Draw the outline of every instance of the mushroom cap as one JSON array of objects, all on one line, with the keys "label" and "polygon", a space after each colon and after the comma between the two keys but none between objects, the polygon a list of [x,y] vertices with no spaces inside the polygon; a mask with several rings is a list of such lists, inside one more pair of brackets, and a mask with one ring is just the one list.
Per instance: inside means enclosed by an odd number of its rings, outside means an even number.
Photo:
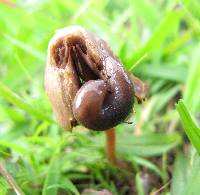
[{"label": "mushroom cap", "polygon": [[80,26],[71,26],[56,31],[56,33],[49,42],[47,62],[45,74],[45,88],[58,122],[61,127],[65,129],[70,129],[78,124],[81,124],[89,129],[100,130],[105,130],[114,126],[123,121],[132,110],[134,99],[133,85],[129,77],[118,58],[113,53],[107,43],[97,36]]}]

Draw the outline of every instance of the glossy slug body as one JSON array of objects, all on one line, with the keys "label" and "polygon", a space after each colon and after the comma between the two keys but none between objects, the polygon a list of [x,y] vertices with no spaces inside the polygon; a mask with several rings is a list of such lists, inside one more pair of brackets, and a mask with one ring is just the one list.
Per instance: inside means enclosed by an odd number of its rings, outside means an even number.
[{"label": "glossy slug body", "polygon": [[124,120],[132,110],[134,99],[134,90],[133,85],[128,75],[120,62],[103,40],[79,26],[72,26],[59,30],[51,40],[48,49],[48,57],[45,75],[45,87],[57,119],[60,126],[68,130],[79,123],[90,129],[97,130],[105,130],[115,126]]}]

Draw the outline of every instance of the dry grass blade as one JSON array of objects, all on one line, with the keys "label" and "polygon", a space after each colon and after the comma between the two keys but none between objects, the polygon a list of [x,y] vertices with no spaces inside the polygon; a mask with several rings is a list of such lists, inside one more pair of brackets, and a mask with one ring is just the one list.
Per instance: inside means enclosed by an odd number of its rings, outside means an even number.
[{"label": "dry grass blade", "polygon": [[13,178],[8,172],[4,166],[2,162],[0,162],[0,172],[2,175],[10,185],[15,193],[18,195],[22,195],[24,194],[17,184]]}]

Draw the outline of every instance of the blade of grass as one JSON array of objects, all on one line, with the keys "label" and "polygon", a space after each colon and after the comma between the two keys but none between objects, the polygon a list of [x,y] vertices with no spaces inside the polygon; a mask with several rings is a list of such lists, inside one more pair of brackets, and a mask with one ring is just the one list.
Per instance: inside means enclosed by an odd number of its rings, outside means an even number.
[{"label": "blade of grass", "polygon": [[136,72],[143,75],[154,78],[164,79],[165,80],[178,82],[183,83],[185,82],[185,78],[187,77],[187,70],[184,66],[176,65],[178,66],[168,65],[162,64],[164,65],[153,65],[139,66],[136,68]]},{"label": "blade of grass", "polygon": [[155,50],[156,49],[158,49],[165,40],[173,31],[177,26],[178,25],[182,15],[183,15],[184,11],[183,7],[181,7],[178,9],[176,9],[177,5],[165,16],[165,17],[145,45],[134,54],[129,60],[129,62],[127,66],[128,69],[132,69],[132,65],[134,65],[138,60],[139,59],[146,54],[149,55],[149,53]]},{"label": "blade of grass", "polygon": [[[79,195],[79,193],[78,191],[71,181],[67,178],[61,180],[61,163],[60,159],[61,155],[61,150],[63,146],[66,142],[67,137],[62,137],[62,138],[55,149],[54,153],[52,156],[45,181],[43,187],[42,195],[46,195],[50,194],[53,195],[58,193],[58,188],[64,188],[64,189],[72,191],[75,195]],[[61,183],[60,185],[60,181],[62,181]],[[71,136],[70,134],[69,136]]]},{"label": "blade of grass", "polygon": [[7,195],[9,190],[11,189],[11,188],[7,182],[3,177],[4,176],[1,177],[0,175],[0,194],[3,195]]},{"label": "blade of grass", "polygon": [[0,146],[8,148],[17,152],[23,155],[29,154],[28,153],[29,151],[27,147],[23,146],[25,147],[18,145],[20,144],[9,141],[4,140],[0,140]]},{"label": "blade of grass", "polygon": [[198,128],[187,108],[185,105],[183,100],[180,100],[176,106],[176,108],[180,116],[181,121],[185,131],[189,139],[193,145],[196,149],[199,154],[200,154],[200,128]]},{"label": "blade of grass", "polygon": [[36,58],[41,61],[44,61],[45,57],[46,56],[42,53],[29,46],[29,45],[22,42],[18,40],[7,34],[4,34],[4,37],[9,40],[11,44],[15,45],[20,48],[22,49]]},{"label": "blade of grass", "polygon": [[144,188],[143,184],[142,179],[139,173],[137,173],[135,178],[136,182],[136,187],[138,194],[139,195],[145,195]]},{"label": "blade of grass", "polygon": [[158,22],[159,22],[160,14],[157,4],[153,4],[146,0],[142,0],[138,1],[130,1],[134,10],[135,11],[137,16],[142,17],[146,24],[153,29]]},{"label": "blade of grass", "polygon": [[50,187],[50,186],[55,185],[57,185],[59,182],[61,170],[60,165],[59,156],[60,158],[61,143],[59,143],[55,149],[55,150],[52,156],[48,169],[46,177],[44,183],[42,193],[42,195],[46,195],[50,194],[52,195],[56,195],[58,191],[58,186],[54,187]]},{"label": "blade of grass", "polygon": [[36,109],[26,102],[20,97],[15,93],[12,91],[1,82],[0,83],[0,93],[3,98],[9,102],[13,104],[23,110],[30,114],[30,115],[35,117],[40,120],[44,120],[49,122],[52,123],[53,123],[53,120],[47,115],[37,109]]},{"label": "blade of grass", "polygon": [[171,192],[172,195],[182,195],[185,190],[185,186],[187,181],[187,172],[186,174],[188,159],[181,153],[180,152],[177,156],[175,161],[175,165],[173,171],[172,183]]},{"label": "blade of grass", "polygon": [[175,133],[166,134],[160,133],[155,134],[151,133],[146,135],[136,136],[124,135],[119,137],[117,143],[117,151],[122,154],[144,156],[150,156],[159,155],[165,153],[176,146],[181,143],[181,138],[179,134]]},{"label": "blade of grass", "polygon": [[183,195],[199,195],[199,191],[200,187],[199,188],[200,178],[200,168],[199,170],[200,164],[200,158],[198,154],[196,152],[191,158],[189,162],[188,167],[186,170],[188,173],[187,179],[187,183],[185,185],[185,189]]},{"label": "blade of grass", "polygon": [[159,167],[158,167],[154,164],[148,160],[147,160],[144,158],[142,158],[138,156],[131,156],[128,158],[132,161],[133,161],[138,164],[142,166],[146,167],[151,170],[153,171],[161,177],[162,177],[162,173]]},{"label": "blade of grass", "polygon": [[63,181],[63,184],[55,184],[48,187],[48,189],[59,188],[65,189],[65,190],[73,192],[75,195],[80,195],[80,194],[72,182],[67,178],[66,177]]},{"label": "blade of grass", "polygon": [[14,191],[17,195],[24,195],[24,194],[21,189],[20,189],[18,185],[13,178],[9,173],[4,166],[2,162],[0,162],[0,172],[4,177],[10,185]]},{"label": "blade of grass", "polygon": [[192,55],[192,59],[190,64],[189,65],[189,71],[186,83],[186,87],[184,95],[184,100],[187,106],[188,105],[190,108],[191,112],[198,112],[200,107],[200,100],[199,102],[200,95],[200,91],[198,87],[196,86],[200,86],[200,66],[199,59],[200,47],[200,43],[195,50]]},{"label": "blade of grass", "polygon": [[187,42],[191,39],[193,34],[193,30],[190,29],[184,32],[184,33],[177,37],[173,40],[169,44],[164,50],[164,55],[168,55],[173,53],[180,48]]}]

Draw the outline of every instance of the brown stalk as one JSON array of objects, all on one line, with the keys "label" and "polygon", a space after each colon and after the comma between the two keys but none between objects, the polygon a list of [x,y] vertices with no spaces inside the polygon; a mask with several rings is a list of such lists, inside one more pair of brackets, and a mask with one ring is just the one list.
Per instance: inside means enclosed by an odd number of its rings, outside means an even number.
[{"label": "brown stalk", "polygon": [[9,184],[13,190],[17,195],[22,195],[24,194],[17,184],[13,178],[9,173],[4,166],[2,162],[0,162],[0,172],[2,175],[6,180]]},{"label": "brown stalk", "polygon": [[115,130],[116,129],[112,128],[110,129],[106,131],[105,130],[106,136],[106,149],[107,157],[110,162],[115,165],[118,165],[118,162],[116,154],[116,139]]}]

